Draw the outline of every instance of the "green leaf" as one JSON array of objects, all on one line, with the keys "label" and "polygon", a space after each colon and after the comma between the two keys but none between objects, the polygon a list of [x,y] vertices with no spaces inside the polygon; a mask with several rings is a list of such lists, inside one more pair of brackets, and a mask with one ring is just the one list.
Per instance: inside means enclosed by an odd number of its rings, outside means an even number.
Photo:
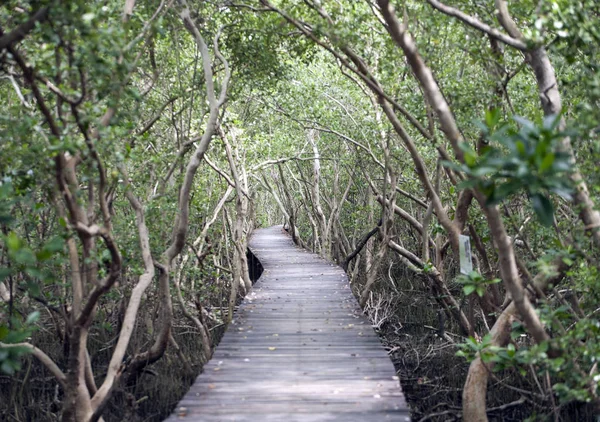
[{"label": "green leaf", "polygon": [[547,226],[551,226],[553,223],[554,208],[550,200],[545,196],[539,193],[538,193],[531,196],[531,199],[534,210],[539,220],[543,225]]},{"label": "green leaf", "polygon": [[42,250],[37,253],[36,256],[39,261],[45,261],[51,258],[55,254],[62,251],[64,247],[65,243],[64,239],[60,236],[56,236],[51,239],[43,246]]},{"label": "green leaf", "polygon": [[470,295],[471,294],[476,291],[477,286],[474,284],[468,284],[463,287],[463,291],[466,296]]},{"label": "green leaf", "polygon": [[28,248],[22,248],[18,250],[13,254],[13,259],[18,263],[25,266],[34,266],[37,261],[35,256],[33,252]]},{"label": "green leaf", "polygon": [[473,122],[481,131],[484,135],[488,135],[489,133],[490,126],[483,122],[479,120],[474,120]]},{"label": "green leaf", "polygon": [[457,184],[457,188],[460,190],[469,189],[474,187],[478,185],[478,180],[476,179],[471,178],[464,180]]},{"label": "green leaf", "polygon": [[498,108],[494,108],[486,111],[485,118],[487,126],[492,129],[497,125],[500,119],[500,111]]},{"label": "green leaf", "polygon": [[467,358],[469,355],[464,351],[460,350],[455,353],[455,356],[459,357],[463,357]]},{"label": "green leaf", "polygon": [[516,122],[524,128],[528,130],[533,132],[537,132],[537,129],[534,123],[527,119],[520,116],[519,116],[514,115],[513,118]]},{"label": "green leaf", "polygon": [[539,168],[540,172],[544,172],[552,167],[553,164],[555,160],[555,156],[554,153],[548,153],[544,158]]},{"label": "green leaf", "polygon": [[28,291],[32,296],[37,297],[41,296],[41,290],[39,284],[35,282],[29,282],[25,284]]},{"label": "green leaf", "polygon": [[9,360],[4,360],[0,366],[0,370],[6,374],[9,375],[14,375],[15,371],[15,369],[12,362]]},{"label": "green leaf", "polygon": [[489,166],[482,165],[480,166],[475,166],[472,170],[472,172],[471,172],[473,176],[478,177],[486,176],[486,175],[494,173],[496,170],[496,168]]},{"label": "green leaf", "polygon": [[450,161],[444,160],[441,163],[443,166],[450,169],[458,172],[462,172],[464,170],[462,166],[456,163]]},{"label": "green leaf", "polygon": [[470,167],[474,166],[476,164],[477,160],[477,154],[467,142],[463,142],[459,144],[459,148],[464,152],[464,160],[466,165]]},{"label": "green leaf", "polygon": [[0,341],[4,340],[7,335],[9,334],[9,330],[7,326],[3,325],[1,326],[0,327]]},{"label": "green leaf", "polygon": [[552,114],[553,115],[548,115],[544,117],[543,122],[543,128],[547,130],[554,131],[557,127],[560,122],[560,115]]},{"label": "green leaf", "polygon": [[20,249],[22,245],[22,243],[18,236],[14,232],[10,232],[6,237],[6,244],[10,252],[11,251],[16,251]]},{"label": "green leaf", "polygon": [[42,250],[38,252],[35,254],[38,261],[45,261],[51,258],[52,257],[52,253],[50,251],[43,249]]},{"label": "green leaf", "polygon": [[0,281],[2,281],[6,278],[11,275],[12,271],[10,268],[2,267],[0,267]]},{"label": "green leaf", "polygon": [[37,268],[33,267],[29,267],[31,268],[26,268],[25,271],[28,275],[36,279],[41,279],[43,278],[43,274],[42,271]]},{"label": "green leaf", "polygon": [[43,249],[48,250],[54,253],[62,251],[64,247],[65,243],[64,239],[59,236],[55,236],[51,239],[45,244]]},{"label": "green leaf", "polygon": [[39,311],[35,311],[31,313],[30,313],[27,318],[26,320],[26,324],[31,325],[38,321],[40,316],[40,312]]},{"label": "green leaf", "polygon": [[505,183],[503,183],[496,187],[495,192],[495,199],[499,202],[520,190],[523,186],[521,180],[517,179],[513,179]]},{"label": "green leaf", "polygon": [[564,199],[568,201],[572,201],[572,194],[573,192],[571,188],[562,186],[556,186],[548,188],[550,191],[560,196]]}]

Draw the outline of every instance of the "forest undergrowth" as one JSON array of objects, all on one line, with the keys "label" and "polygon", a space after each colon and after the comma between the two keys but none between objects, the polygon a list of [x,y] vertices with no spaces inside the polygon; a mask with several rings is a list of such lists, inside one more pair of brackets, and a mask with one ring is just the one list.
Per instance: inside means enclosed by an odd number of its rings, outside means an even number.
[{"label": "forest undergrowth", "polygon": [[[465,379],[469,366],[462,357],[456,356],[461,336],[456,334],[458,327],[447,320],[432,304],[431,292],[418,286],[423,282],[413,274],[402,269],[397,262],[392,261],[381,277],[387,279],[390,283],[381,283],[380,288],[374,291],[364,310],[393,362],[414,422],[441,422],[462,420],[462,395]],[[494,373],[494,378],[489,387],[488,416],[491,422],[520,422],[530,417],[537,421],[536,412],[546,413],[551,403],[541,404],[527,398],[536,389],[535,380],[530,377],[524,379],[512,369]],[[573,404],[556,410],[560,421],[569,422],[591,421],[595,418],[592,406],[583,404]],[[358,274],[357,284],[364,283],[364,274]]]}]

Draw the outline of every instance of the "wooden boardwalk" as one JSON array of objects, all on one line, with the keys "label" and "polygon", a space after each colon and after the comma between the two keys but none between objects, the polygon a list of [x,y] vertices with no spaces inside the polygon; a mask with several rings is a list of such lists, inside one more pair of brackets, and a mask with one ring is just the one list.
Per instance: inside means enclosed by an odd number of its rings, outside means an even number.
[{"label": "wooden boardwalk", "polygon": [[235,319],[218,346],[211,361],[206,364],[203,372],[167,421],[311,422],[331,421],[348,422],[390,421],[410,421],[409,414],[393,365],[368,321],[362,314],[350,290],[347,278],[342,269],[311,253],[296,247],[280,226],[255,231],[249,246],[266,270],[235,314]]}]

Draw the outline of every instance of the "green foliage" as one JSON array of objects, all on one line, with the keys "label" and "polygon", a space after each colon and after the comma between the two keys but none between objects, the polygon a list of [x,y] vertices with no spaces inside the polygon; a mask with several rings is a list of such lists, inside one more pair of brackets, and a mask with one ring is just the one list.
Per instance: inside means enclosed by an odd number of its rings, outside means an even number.
[{"label": "green foliage", "polygon": [[[21,343],[29,339],[35,330],[35,324],[39,318],[40,314],[38,311],[34,311],[23,321],[15,317],[11,318],[11,325],[0,324],[0,343],[13,344]],[[0,346],[0,371],[8,375],[12,375],[21,369],[21,358],[31,352],[29,347],[19,346],[4,347]]]},{"label": "green foliage", "polygon": [[54,264],[61,262],[61,258],[65,243],[63,238],[59,236],[53,237],[43,244],[40,248],[34,249],[27,245],[26,241],[18,236],[13,230],[5,234],[0,235],[0,239],[7,252],[8,258],[8,265],[0,268],[0,281],[4,281],[4,279],[17,274],[23,274],[27,291],[34,297],[40,297],[42,291],[40,284],[55,282],[55,277],[48,264]]},{"label": "green foliage", "polygon": [[558,130],[561,116],[549,116],[539,125],[518,116],[513,117],[520,127],[517,131],[510,125],[500,123],[500,116],[498,111],[487,112],[485,123],[477,122],[488,143],[481,151],[479,155],[467,144],[462,144],[466,164],[460,165],[446,162],[445,165],[465,173],[469,178],[461,187],[476,187],[486,196],[488,204],[497,204],[518,193],[525,193],[529,198],[539,221],[546,226],[553,224],[554,208],[548,194],[553,193],[570,200],[573,187],[566,176],[571,168],[569,155],[560,149],[560,140],[570,134],[565,131]]},{"label": "green foliage", "polygon": [[586,6],[585,2],[570,0],[562,0],[545,3],[540,11],[536,24],[537,27],[542,28],[549,32],[549,37],[557,35],[562,46],[558,46],[563,52],[571,63],[575,61],[579,52],[589,49],[592,46],[597,48],[600,42],[600,30],[598,25],[599,19],[598,10]]},{"label": "green foliage", "polygon": [[481,356],[484,361],[492,356],[488,349],[490,348],[491,340],[490,335],[486,335],[480,341],[473,337],[469,337],[462,343],[458,345],[459,349],[456,353],[456,357],[457,356],[465,358],[468,362],[472,362],[477,356]]},{"label": "green foliage", "polygon": [[483,297],[488,286],[494,284],[500,283],[502,280],[498,278],[487,280],[480,274],[476,271],[472,271],[467,275],[461,274],[456,281],[463,285],[463,293],[467,296],[475,292],[479,297]]},{"label": "green foliage", "polygon": [[[0,250],[6,251],[6,256],[0,268],[0,282],[8,282],[14,293],[19,287],[30,296],[36,298],[42,298],[44,290],[42,286],[56,283],[55,269],[63,263],[64,238],[60,235],[52,236],[40,245],[32,246],[14,230],[8,230],[12,227],[18,227],[18,222],[13,216],[16,207],[27,205],[29,193],[34,183],[22,184],[23,177],[17,178],[17,189],[12,188],[14,179],[6,177],[0,185],[0,220],[4,233],[0,233]],[[0,312],[13,313],[8,315],[8,321],[0,321],[0,342],[11,344],[23,342],[29,340],[36,328],[36,323],[40,315],[40,311],[32,311],[24,321],[14,314],[14,310],[7,303],[0,305]],[[0,371],[11,376],[21,368],[21,358],[31,350],[26,347],[12,347],[0,348]],[[15,302],[12,307],[20,307]],[[26,181],[31,176],[26,175]],[[38,211],[42,208],[37,206]]]}]

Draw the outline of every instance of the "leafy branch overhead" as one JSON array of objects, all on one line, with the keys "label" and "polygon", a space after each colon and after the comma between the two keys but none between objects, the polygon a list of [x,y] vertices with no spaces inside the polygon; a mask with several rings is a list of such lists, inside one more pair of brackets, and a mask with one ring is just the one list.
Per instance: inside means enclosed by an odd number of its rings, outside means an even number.
[{"label": "leafy branch overhead", "polygon": [[514,116],[513,120],[518,125],[500,122],[500,110],[496,109],[486,113],[485,122],[475,121],[480,130],[485,143],[477,152],[466,143],[461,145],[466,163],[460,165],[447,161],[443,162],[445,166],[468,176],[458,187],[464,189],[477,188],[484,194],[488,205],[496,205],[516,194],[525,193],[530,200],[533,208],[540,222],[547,226],[553,225],[554,217],[554,208],[549,194],[556,194],[568,201],[572,200],[574,186],[567,176],[572,170],[571,158],[569,154],[561,150],[560,139],[574,134],[570,132],[558,129],[561,117],[557,115],[546,116],[541,124],[536,124],[522,117]]}]

